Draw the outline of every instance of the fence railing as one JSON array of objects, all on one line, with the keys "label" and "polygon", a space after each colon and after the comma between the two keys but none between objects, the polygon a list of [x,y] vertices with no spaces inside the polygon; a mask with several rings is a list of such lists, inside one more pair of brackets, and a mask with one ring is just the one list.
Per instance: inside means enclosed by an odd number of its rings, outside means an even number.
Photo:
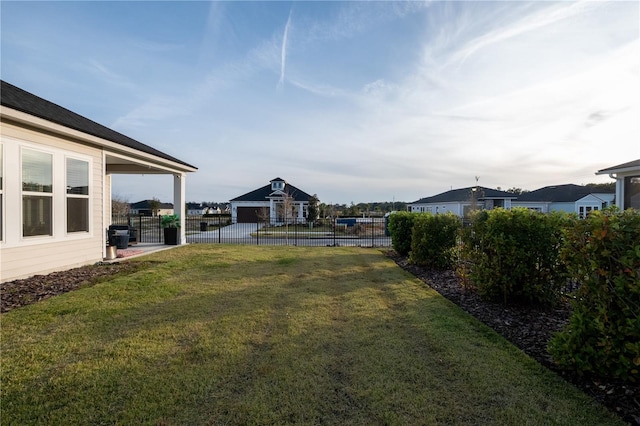
[{"label": "fence railing", "polygon": [[[264,245],[327,246],[391,247],[391,240],[387,227],[388,223],[385,218],[337,218],[321,220],[311,223],[301,224],[294,221],[247,223],[233,223],[228,215],[206,217],[198,216],[189,216],[185,218],[185,234],[188,243],[204,243]],[[135,215],[112,217],[112,224],[127,225],[136,229],[138,242],[143,243],[163,243],[163,234],[159,217]]]}]

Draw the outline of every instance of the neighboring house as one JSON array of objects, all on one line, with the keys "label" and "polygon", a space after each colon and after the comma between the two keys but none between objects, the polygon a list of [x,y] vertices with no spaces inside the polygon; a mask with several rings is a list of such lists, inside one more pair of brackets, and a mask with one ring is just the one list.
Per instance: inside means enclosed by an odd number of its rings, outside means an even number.
[{"label": "neighboring house", "polygon": [[187,215],[189,216],[212,215],[225,213],[226,214],[230,214],[230,209],[229,205],[222,204],[218,203],[202,203],[189,202],[187,205]]},{"label": "neighboring house", "polygon": [[640,209],[640,159],[629,162],[597,171],[596,175],[608,174],[611,178],[616,180],[616,204],[622,211],[629,208]]},{"label": "neighboring house", "polygon": [[517,198],[516,194],[488,188],[477,186],[452,190],[433,196],[424,198],[409,204],[406,209],[411,212],[429,212],[435,214],[452,213],[463,218],[470,211],[476,209],[490,210],[499,207],[509,209],[513,200]]},{"label": "neighboring house", "polygon": [[565,184],[563,185],[548,186],[536,190],[519,195],[517,199],[512,202],[512,207],[523,207],[545,213],[553,211],[559,211],[576,213],[582,218],[586,216],[590,211],[602,209],[613,204],[615,194],[598,192],[589,187],[571,184]]},{"label": "neighboring house", "polygon": [[199,203],[192,202],[188,202],[186,203],[187,215],[190,216],[198,216],[203,214],[203,205]]},{"label": "neighboring house", "polygon": [[[0,282],[61,270],[101,261],[105,256],[106,230],[111,223],[111,175],[116,174],[173,174],[173,203],[184,212],[185,182],[186,173],[197,171],[195,167],[10,84],[0,80]],[[180,242],[185,241],[183,216],[182,223]]]},{"label": "neighboring house", "polygon": [[[287,221],[294,221],[300,223],[305,223],[307,214],[310,195],[280,178],[271,179],[270,184],[230,200],[232,220],[233,223],[255,223],[268,221],[273,224],[278,224]],[[283,210],[287,205],[291,212]]]},{"label": "neighboring house", "polygon": [[130,213],[136,215],[149,216],[170,215],[174,214],[174,208],[173,204],[169,203],[158,202],[157,209],[154,214],[152,202],[154,200],[145,200],[134,203],[132,203],[130,207]]}]

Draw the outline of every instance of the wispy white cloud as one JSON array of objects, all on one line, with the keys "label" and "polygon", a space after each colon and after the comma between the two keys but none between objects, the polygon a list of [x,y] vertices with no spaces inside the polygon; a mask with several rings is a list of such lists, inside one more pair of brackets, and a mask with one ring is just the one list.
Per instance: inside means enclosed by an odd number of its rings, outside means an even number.
[{"label": "wispy white cloud", "polygon": [[100,61],[94,58],[90,58],[84,67],[98,79],[102,81],[107,81],[112,85],[130,89],[133,89],[135,86],[128,77],[117,72]]},{"label": "wispy white cloud", "polygon": [[[40,19],[41,35],[12,24],[3,29],[3,74],[19,66],[25,78],[77,101],[88,87],[95,88],[94,105],[115,98],[120,104],[109,104],[112,127],[200,167],[200,172],[188,177],[188,199],[223,201],[278,175],[327,202],[413,200],[451,188],[471,185],[478,174],[482,185],[534,189],[546,184],[595,182],[594,170],[629,160],[628,155],[638,155],[640,72],[637,2],[408,2],[305,2],[290,4],[232,2],[186,3],[200,12],[200,27],[174,22],[182,41],[168,44],[156,27],[126,31],[126,24],[119,23],[122,33],[109,32],[110,21],[103,21],[102,37],[93,32],[93,43],[80,43],[85,15],[73,18],[74,30],[61,34],[53,30],[58,20]],[[49,50],[46,55],[27,55],[19,42],[27,38],[34,52]],[[91,15],[90,3],[68,3],[64,11],[80,9]],[[163,3],[160,9],[183,8],[183,2]],[[47,33],[56,33],[56,43],[41,43]],[[43,76],[32,72],[46,67],[52,71]],[[30,7],[12,1],[9,9]],[[74,49],[55,50],[76,43],[78,55]],[[72,83],[76,86],[72,95],[66,87]],[[149,197],[132,195],[132,200]],[[184,40],[196,40],[193,47]]]},{"label": "wispy white cloud", "polygon": [[470,56],[494,44],[499,43],[532,31],[540,31],[545,27],[553,25],[561,21],[575,18],[591,11],[599,6],[598,2],[583,0],[575,2],[563,2],[558,4],[552,3],[533,13],[528,13],[511,23],[494,29],[478,37],[473,39],[452,55],[452,61],[464,62]]},{"label": "wispy white cloud", "polygon": [[289,29],[291,25],[291,21],[292,15],[293,10],[291,9],[286,23],[282,40],[281,51],[281,59],[280,76],[278,86],[280,89],[284,83],[285,78],[285,74],[287,54],[287,46]]}]

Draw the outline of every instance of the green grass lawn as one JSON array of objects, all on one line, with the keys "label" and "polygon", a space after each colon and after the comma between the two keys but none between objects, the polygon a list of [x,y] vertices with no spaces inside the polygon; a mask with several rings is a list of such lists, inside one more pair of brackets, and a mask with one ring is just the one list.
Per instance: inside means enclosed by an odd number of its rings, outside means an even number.
[{"label": "green grass lawn", "polygon": [[375,249],[226,246],[198,244],[177,248],[141,258],[156,261],[145,269],[1,315],[1,424],[53,424],[131,424],[172,425],[273,424],[526,425],[612,425],[620,423],[602,407],[519,351],[512,345],[397,266]]}]

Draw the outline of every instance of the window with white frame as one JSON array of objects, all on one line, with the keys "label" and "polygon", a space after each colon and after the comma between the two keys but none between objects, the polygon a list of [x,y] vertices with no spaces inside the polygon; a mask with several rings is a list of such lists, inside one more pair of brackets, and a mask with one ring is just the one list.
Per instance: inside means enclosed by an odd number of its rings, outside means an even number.
[{"label": "window with white frame", "polygon": [[73,158],[66,158],[66,203],[67,233],[80,232],[89,232],[89,162]]},{"label": "window with white frame", "polygon": [[53,154],[24,148],[21,157],[22,181],[22,219],[23,237],[42,236],[52,236],[53,188]]},{"label": "window with white frame", "polygon": [[595,211],[599,210],[598,206],[580,206],[579,209],[579,217],[582,219],[586,217],[591,211]]}]

